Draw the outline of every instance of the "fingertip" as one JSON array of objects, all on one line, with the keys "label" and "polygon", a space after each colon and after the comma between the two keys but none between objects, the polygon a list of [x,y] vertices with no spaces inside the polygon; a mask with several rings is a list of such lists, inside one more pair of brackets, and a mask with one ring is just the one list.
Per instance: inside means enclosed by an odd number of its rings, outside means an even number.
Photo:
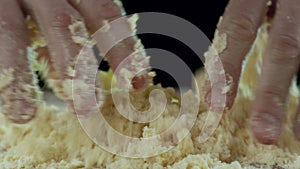
[{"label": "fingertip", "polygon": [[137,76],[133,78],[132,81],[132,85],[135,90],[143,89],[146,85],[146,78],[144,77],[137,77]]},{"label": "fingertip", "polygon": [[256,139],[261,143],[266,145],[270,145],[274,144],[279,140],[281,133],[281,122],[273,116],[267,113],[253,113],[253,114],[250,120],[250,125],[252,129],[252,131]]},{"label": "fingertip", "polygon": [[14,100],[7,102],[3,107],[3,114],[6,115],[7,119],[12,122],[15,123],[20,124],[24,124],[29,122],[36,116],[37,112],[38,109],[36,104],[25,100]]}]

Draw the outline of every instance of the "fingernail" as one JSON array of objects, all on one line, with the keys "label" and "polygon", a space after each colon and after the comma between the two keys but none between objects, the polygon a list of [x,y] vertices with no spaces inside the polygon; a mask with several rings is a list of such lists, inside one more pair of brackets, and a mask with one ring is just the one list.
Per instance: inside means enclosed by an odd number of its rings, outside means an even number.
[{"label": "fingernail", "polygon": [[255,115],[251,118],[250,123],[251,126],[253,130],[253,132],[257,140],[263,144],[269,145],[271,144],[275,144],[278,140],[280,136],[281,128],[281,122],[269,113],[256,113],[256,112],[252,114]]}]

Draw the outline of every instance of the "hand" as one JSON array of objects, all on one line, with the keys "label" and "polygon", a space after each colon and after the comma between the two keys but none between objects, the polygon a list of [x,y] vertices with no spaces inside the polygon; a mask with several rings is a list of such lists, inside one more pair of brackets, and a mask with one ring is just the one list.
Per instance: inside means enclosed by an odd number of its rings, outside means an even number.
[{"label": "hand", "polygon": [[[282,130],[285,108],[290,85],[293,78],[296,74],[299,66],[300,46],[300,1],[294,0],[278,0],[278,2],[273,1],[271,9],[267,15],[274,15],[270,28],[270,33],[268,42],[263,59],[262,72],[257,84],[255,94],[255,98],[250,119],[253,132],[258,141],[265,144],[274,144],[279,138]],[[236,94],[238,81],[240,76],[242,63],[251,47],[256,37],[258,29],[261,25],[268,11],[267,0],[231,0],[228,5],[223,18],[218,28],[220,34],[225,33],[227,36],[227,48],[220,54],[220,58],[223,64],[226,74],[233,78],[234,84],[233,93],[229,96],[229,101],[226,106],[231,107]],[[300,140],[300,109],[298,109],[297,116],[294,126],[294,132],[296,137]],[[275,13],[273,12],[275,8]]]},{"label": "hand", "polygon": [[[83,45],[75,42],[72,38],[75,34],[70,31],[69,26],[77,22],[85,21],[87,28],[83,25],[75,32],[76,36],[86,37],[87,31],[93,33],[103,26],[103,20],[111,21],[122,16],[122,10],[120,6],[111,0],[15,0],[0,0],[0,48],[1,52],[0,59],[0,85],[1,99],[3,107],[3,112],[9,120],[18,123],[25,123],[31,120],[36,115],[38,98],[38,91],[34,79],[34,74],[30,68],[26,50],[30,43],[30,37],[25,20],[25,15],[31,15],[37,24],[46,41],[52,66],[57,75],[61,83],[73,78],[68,74],[68,69],[74,67],[74,61]],[[134,52],[135,38],[128,38],[117,45],[105,56],[114,71],[119,64],[126,57]],[[139,88],[144,85],[146,79],[140,78],[134,78],[132,84],[134,88]],[[83,104],[82,109],[75,113],[81,115],[89,114],[88,106]],[[86,97],[82,96],[84,103],[90,104],[90,93]],[[63,99],[72,107],[72,100],[67,97]],[[129,25],[124,22],[123,27],[128,29]],[[91,57],[90,60],[96,59]]]}]

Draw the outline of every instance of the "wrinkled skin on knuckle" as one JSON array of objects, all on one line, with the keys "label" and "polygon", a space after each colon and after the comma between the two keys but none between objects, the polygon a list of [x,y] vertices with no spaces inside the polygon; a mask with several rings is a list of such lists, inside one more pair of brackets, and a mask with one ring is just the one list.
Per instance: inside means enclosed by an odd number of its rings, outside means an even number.
[{"label": "wrinkled skin on knuckle", "polygon": [[285,33],[277,35],[277,39],[276,43],[272,46],[271,47],[270,60],[271,63],[279,65],[283,64],[286,65],[296,65],[293,63],[297,62],[298,64],[299,60],[299,56],[298,58],[300,52],[299,41],[292,35]]},{"label": "wrinkled skin on knuckle", "polygon": [[104,11],[102,12],[105,18],[115,18],[121,16],[121,11],[118,5],[116,4],[111,0],[103,0],[99,1],[100,3],[100,8]]},{"label": "wrinkled skin on knuckle", "polygon": [[52,15],[51,21],[50,21],[51,23],[50,24],[52,28],[63,29],[67,29],[70,24],[71,24],[72,20],[72,15],[70,13],[66,12],[62,12]]},{"label": "wrinkled skin on knuckle", "polygon": [[240,16],[233,16],[229,19],[227,25],[226,23],[226,27],[228,27],[230,31],[226,32],[228,33],[230,38],[231,38],[235,41],[243,41],[250,42],[254,40],[257,31],[256,26],[254,20],[251,15],[250,17],[249,14],[245,14],[241,13]]},{"label": "wrinkled skin on knuckle", "polygon": [[23,32],[27,29],[24,28],[24,23],[20,21],[13,20],[9,20],[0,18],[0,32],[1,30],[6,31],[12,31]]},{"label": "wrinkled skin on knuckle", "polygon": [[1,36],[10,36],[14,35],[15,36],[10,38],[15,39],[19,39],[21,37],[25,37],[28,36],[24,33],[28,33],[27,28],[25,26],[25,21],[23,21],[19,19],[12,18],[3,16],[2,17],[0,13],[0,30]]},{"label": "wrinkled skin on knuckle", "polygon": [[279,88],[279,87],[274,86],[270,85],[272,86],[265,87],[261,90],[261,94],[260,95],[264,96],[262,97],[271,98],[283,98],[279,101],[284,102],[284,98],[283,100],[284,97],[282,96],[282,92]]},{"label": "wrinkled skin on knuckle", "polygon": [[[85,13],[88,17],[86,17],[86,21],[87,27],[89,27],[91,32],[95,32],[103,26],[103,25],[102,21],[105,20],[111,21],[116,19],[122,16],[122,9],[115,3],[111,0],[93,0],[88,2],[82,3],[82,6],[78,7],[77,7],[81,13]],[[95,10],[93,12],[87,11],[91,9]],[[99,22],[95,22],[95,20],[99,20]]]}]

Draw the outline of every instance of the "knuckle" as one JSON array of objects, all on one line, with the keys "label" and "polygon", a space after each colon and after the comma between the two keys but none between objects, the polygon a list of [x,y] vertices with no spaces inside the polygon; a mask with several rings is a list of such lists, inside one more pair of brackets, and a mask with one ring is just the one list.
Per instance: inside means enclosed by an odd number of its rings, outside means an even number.
[{"label": "knuckle", "polygon": [[262,92],[265,96],[271,97],[274,98],[272,97],[277,97],[281,95],[281,91],[276,87],[266,87],[268,88],[264,88]]},{"label": "knuckle", "polygon": [[102,0],[104,1],[99,1],[100,8],[98,9],[101,9],[101,16],[102,14],[105,19],[113,19],[117,17],[120,17],[121,15],[121,10],[119,6],[114,2],[110,0]]},{"label": "knuckle", "polygon": [[71,22],[71,15],[65,12],[61,13],[59,13],[54,15],[51,21],[51,26],[57,28],[64,28],[68,26]]},{"label": "knuckle", "polygon": [[294,53],[299,52],[299,41],[296,37],[296,36],[293,35],[288,33],[284,33],[279,35],[278,34],[277,47],[286,53],[296,54]]},{"label": "knuckle", "polygon": [[74,13],[73,15],[71,12],[61,12],[53,15],[51,20],[50,23],[51,27],[54,28],[65,29],[73,22],[71,21],[75,19]]},{"label": "knuckle", "polygon": [[263,98],[272,99],[276,98],[279,103],[279,101],[283,102],[285,88],[281,87],[283,86],[267,83],[261,86],[259,87],[261,87],[259,91],[263,97]]},{"label": "knuckle", "polygon": [[9,31],[19,32],[23,32],[26,31],[25,23],[22,22],[18,20],[4,20],[0,19],[0,30]]},{"label": "knuckle", "polygon": [[12,43],[15,44],[11,46],[7,46],[6,45],[7,49],[11,49],[15,47],[16,44],[17,46],[19,42],[20,44],[20,40],[26,42],[24,43],[28,43],[27,38],[28,34],[28,31],[25,25],[14,21],[6,21],[8,22],[3,22],[3,24],[0,23],[0,39],[3,41],[7,41]]},{"label": "knuckle", "polygon": [[109,0],[101,0],[103,1],[99,1],[102,8],[114,8],[115,7],[115,3],[113,1]]},{"label": "knuckle", "polygon": [[298,56],[300,52],[299,42],[296,37],[293,36],[289,34],[280,34],[279,36],[278,34],[278,38],[274,44],[274,45],[271,50],[272,50],[270,58],[271,63],[278,64],[286,64],[290,65],[291,64],[298,63],[299,59]]},{"label": "knuckle", "polygon": [[240,15],[232,17],[229,21],[228,25],[230,30],[229,32],[231,36],[234,40],[243,41],[253,41],[255,37],[257,31],[257,27],[252,16],[249,14],[243,14],[241,13]]}]

